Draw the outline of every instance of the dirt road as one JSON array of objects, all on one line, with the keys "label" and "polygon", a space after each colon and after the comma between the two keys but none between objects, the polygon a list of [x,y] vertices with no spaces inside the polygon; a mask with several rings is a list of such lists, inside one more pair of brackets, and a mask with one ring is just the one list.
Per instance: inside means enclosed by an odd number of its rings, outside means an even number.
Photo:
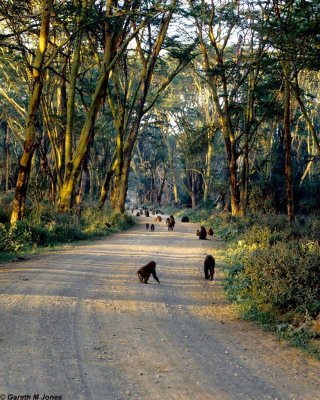
[{"label": "dirt road", "polygon": [[[156,224],[155,233],[147,232],[142,224],[148,218],[142,218],[139,225],[126,232],[113,235],[106,239],[67,250],[34,257],[29,261],[8,265],[0,269],[0,399],[26,400],[39,398],[45,400],[111,400],[115,399],[172,400],[176,399],[197,400],[287,399],[312,400],[320,399],[320,364],[262,332],[252,324],[239,320],[223,295],[219,263],[223,254],[216,240],[200,241],[195,235],[196,225],[178,223],[173,233],[167,231],[164,222]],[[162,285],[151,279],[148,285],[140,284],[135,274],[137,269],[152,259],[157,262],[157,272]],[[218,269],[214,282],[204,281],[202,270],[203,258],[209,251],[216,256]]]}]

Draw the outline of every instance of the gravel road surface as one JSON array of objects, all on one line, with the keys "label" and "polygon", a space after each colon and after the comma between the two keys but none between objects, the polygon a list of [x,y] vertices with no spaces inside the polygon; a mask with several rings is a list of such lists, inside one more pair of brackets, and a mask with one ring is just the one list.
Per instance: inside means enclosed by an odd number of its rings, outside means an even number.
[{"label": "gravel road surface", "polygon": [[[241,321],[222,293],[223,277],[219,267],[223,259],[223,246],[215,239],[201,241],[194,235],[198,225],[177,223],[173,232],[168,232],[164,222],[155,222],[155,232],[146,231],[144,223],[154,218],[141,217],[134,228],[122,233],[114,234],[103,240],[33,257],[28,261],[3,265],[0,269],[0,399],[23,400],[48,400],[172,400],[176,399],[195,400],[247,400],[280,399],[313,400],[320,399],[320,363],[263,332],[252,323]],[[152,260],[156,261],[160,285],[151,277],[148,285],[140,284],[135,274],[138,268]],[[216,258],[217,269],[214,281],[205,281],[202,267],[205,254],[213,254]]]}]

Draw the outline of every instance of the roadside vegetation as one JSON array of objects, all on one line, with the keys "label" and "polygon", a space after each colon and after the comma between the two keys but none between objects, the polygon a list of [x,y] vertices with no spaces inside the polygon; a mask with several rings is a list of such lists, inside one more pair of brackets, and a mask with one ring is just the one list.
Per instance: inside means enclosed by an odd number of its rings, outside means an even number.
[{"label": "roadside vegetation", "polygon": [[[199,226],[203,224],[206,228],[213,227],[216,238],[221,239],[225,244],[224,263],[218,267],[225,269],[226,275],[225,289],[231,301],[237,304],[240,315],[246,319],[257,322],[263,329],[273,332],[281,339],[288,340],[292,345],[303,349],[320,360],[320,247],[318,239],[320,235],[320,219],[313,216],[298,218],[294,225],[290,225],[285,215],[256,213],[249,215],[245,218],[234,218],[230,214],[222,212],[218,213],[203,209],[195,210],[182,209],[175,213],[178,218],[188,214],[191,222],[198,222]],[[173,212],[173,208],[165,211]]]},{"label": "roadside vegetation", "polygon": [[34,203],[30,204],[27,209],[25,218],[12,225],[9,224],[11,207],[10,198],[2,196],[0,199],[0,260],[8,260],[28,254],[34,253],[43,248],[52,248],[62,245],[80,241],[94,239],[107,236],[110,233],[126,229],[133,224],[133,219],[126,214],[122,214],[115,212],[109,208],[101,210],[89,203],[83,203],[80,211],[75,209],[73,213],[69,214],[64,214],[58,213],[52,204],[48,202]]}]

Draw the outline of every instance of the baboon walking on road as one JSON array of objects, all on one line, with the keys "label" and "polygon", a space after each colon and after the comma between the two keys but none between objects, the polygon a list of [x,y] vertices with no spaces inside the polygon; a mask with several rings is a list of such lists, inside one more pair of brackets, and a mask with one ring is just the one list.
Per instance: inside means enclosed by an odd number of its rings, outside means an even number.
[{"label": "baboon walking on road", "polygon": [[215,269],[215,260],[212,255],[208,255],[205,257],[204,264],[204,269],[205,279],[208,279],[213,280],[214,273]]},{"label": "baboon walking on road", "polygon": [[137,275],[141,283],[143,283],[147,284],[151,274],[152,274],[153,278],[160,284],[160,282],[156,274],[156,263],[153,261],[151,261],[143,267],[141,268],[137,271]]}]

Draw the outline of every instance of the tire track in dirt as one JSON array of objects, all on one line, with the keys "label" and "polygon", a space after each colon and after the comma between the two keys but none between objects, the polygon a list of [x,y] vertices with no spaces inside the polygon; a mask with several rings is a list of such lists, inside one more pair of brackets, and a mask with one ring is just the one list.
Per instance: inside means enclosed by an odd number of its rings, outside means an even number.
[{"label": "tire track in dirt", "polygon": [[[233,308],[225,298],[222,288],[223,277],[219,268],[223,259],[223,249],[217,240],[199,241],[195,235],[196,224],[177,224],[174,232],[168,232],[164,222],[156,224],[155,233],[147,232],[143,224],[152,218],[139,218],[139,224],[130,230],[93,243],[34,257],[27,262],[8,265],[0,270],[0,393],[62,395],[63,400],[110,400],[163,400],[208,400],[320,399],[319,363],[263,332],[253,324],[239,320]],[[157,271],[161,285],[151,279],[148,285],[140,284],[135,275],[136,269],[153,259],[157,262]],[[204,281],[202,268],[204,257],[209,251],[217,258],[217,273],[213,282]]]}]

